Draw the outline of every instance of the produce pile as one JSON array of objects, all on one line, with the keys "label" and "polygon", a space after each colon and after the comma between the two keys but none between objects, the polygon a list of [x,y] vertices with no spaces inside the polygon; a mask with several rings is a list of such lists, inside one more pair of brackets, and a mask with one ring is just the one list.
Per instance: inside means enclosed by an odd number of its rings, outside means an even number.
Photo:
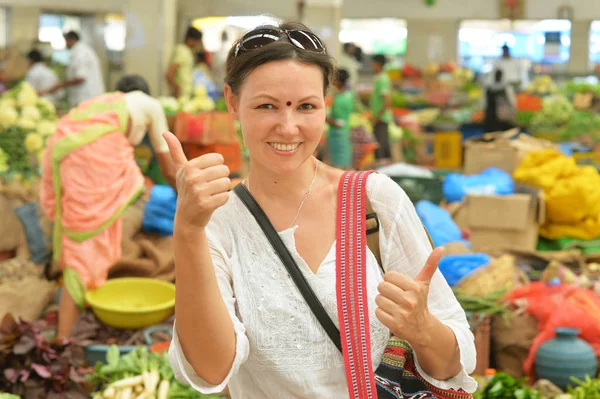
[{"label": "produce pile", "polygon": [[507,292],[504,290],[498,291],[484,297],[473,295],[468,295],[457,289],[455,291],[456,297],[462,308],[468,313],[478,315],[492,316],[497,315],[502,316],[505,320],[509,314],[509,306],[501,301]]},{"label": "produce pile", "polygon": [[37,172],[36,168],[40,163],[48,138],[55,133],[57,116],[54,105],[47,99],[38,97],[34,89],[27,82],[22,82],[4,94],[0,98],[0,176],[9,174],[27,177]]},{"label": "produce pile", "polygon": [[589,377],[583,381],[572,377],[573,385],[569,387],[566,393],[556,386],[547,380],[538,380],[532,387],[527,385],[525,379],[516,379],[509,375],[504,373],[496,373],[490,381],[482,380],[477,380],[481,387],[474,395],[474,399],[596,399],[600,398],[600,379],[593,379]]},{"label": "produce pile", "polygon": [[203,112],[214,111],[216,105],[213,99],[208,94],[207,90],[201,86],[197,86],[194,90],[192,97],[188,98],[183,97],[179,99],[172,97],[159,97],[158,99],[167,115],[175,115],[179,111],[196,114],[196,113]]},{"label": "produce pile", "polygon": [[93,373],[87,376],[88,380],[97,388],[93,395],[94,399],[130,398],[143,399],[155,398],[160,399],[219,399],[220,395],[203,395],[192,388],[177,381],[169,364],[166,352],[160,354],[151,352],[145,347],[141,347],[125,355],[121,355],[117,346],[112,345],[107,353],[106,364],[98,363],[95,368]]},{"label": "produce pile", "polygon": [[557,86],[550,76],[546,75],[542,75],[537,77],[530,83],[526,89],[527,92],[542,95],[553,94],[557,92]]},{"label": "produce pile", "polygon": [[545,97],[542,103],[542,109],[534,115],[531,121],[531,130],[537,132],[553,132],[569,121],[574,112],[574,108],[570,101],[565,96],[558,96]]},{"label": "produce pile", "polygon": [[69,398],[89,398],[89,386],[86,386],[84,375],[90,371],[85,366],[83,351],[67,342],[55,340],[56,313],[49,313],[43,319],[30,323],[15,321],[10,314],[4,317],[0,325],[0,371],[0,392],[6,392],[33,399],[62,398],[67,394]]},{"label": "produce pile", "polygon": [[524,385],[525,380],[521,379],[516,379],[504,373],[498,373],[487,383],[486,383],[484,388],[474,394],[474,399],[542,399],[540,393]]}]

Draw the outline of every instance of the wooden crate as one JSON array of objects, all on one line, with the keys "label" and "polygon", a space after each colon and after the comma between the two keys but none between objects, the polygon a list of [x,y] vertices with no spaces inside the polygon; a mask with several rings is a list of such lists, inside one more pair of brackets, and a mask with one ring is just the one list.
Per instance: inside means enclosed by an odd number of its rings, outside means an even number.
[{"label": "wooden crate", "polygon": [[202,145],[190,143],[183,143],[184,152],[187,158],[190,159],[196,158],[209,153],[219,153],[224,156],[225,164],[229,167],[231,174],[236,174],[240,172],[242,168],[242,158],[241,145],[239,142],[235,142],[231,144]]}]

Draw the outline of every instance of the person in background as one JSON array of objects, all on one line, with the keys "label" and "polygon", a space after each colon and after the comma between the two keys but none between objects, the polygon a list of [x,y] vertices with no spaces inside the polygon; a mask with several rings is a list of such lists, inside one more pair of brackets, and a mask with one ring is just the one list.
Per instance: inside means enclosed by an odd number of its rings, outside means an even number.
[{"label": "person in background", "polygon": [[196,53],[196,62],[195,67],[193,73],[193,87],[201,86],[205,88],[211,97],[215,95],[216,86],[213,79],[213,75],[211,70],[207,63],[206,54],[203,50]]},{"label": "person in background", "polygon": [[80,104],[58,121],[55,134],[50,139],[43,160],[40,194],[40,200],[43,211],[54,222],[53,243],[54,259],[64,271],[65,287],[61,293],[57,336],[63,339],[69,337],[78,316],[78,306],[84,306],[69,290],[78,284],[74,276],[78,276],[85,289],[99,288],[105,282],[110,268],[121,256],[121,216],[125,209],[140,197],[144,189],[144,178],[134,158],[134,147],[140,143],[148,132],[163,175],[170,185],[175,186],[175,170],[162,134],[168,130],[165,114],[160,102],[147,94],[148,84],[140,76],[124,76],[117,84],[119,91],[101,95]]},{"label": "person in background", "polygon": [[386,59],[384,55],[374,55],[372,61],[372,69],[376,76],[370,101],[371,118],[374,134],[379,144],[378,148],[376,151],[375,156],[378,161],[385,161],[391,159],[391,153],[389,141],[389,131],[388,127],[389,123],[393,121],[393,116],[391,110],[391,82],[389,77],[384,70]]},{"label": "person in background", "polygon": [[330,129],[327,135],[327,154],[328,163],[336,167],[343,169],[350,169],[352,162],[352,145],[350,139],[350,128],[349,123],[350,117],[354,109],[354,94],[349,88],[349,73],[344,69],[338,69],[333,80],[333,84],[337,89],[332,105],[331,114],[327,119]]},{"label": "person in background", "polygon": [[166,73],[166,79],[171,89],[173,96],[177,98],[184,97],[190,97],[192,93],[193,83],[193,71],[195,63],[194,51],[203,51],[202,32],[194,27],[188,27],[185,37],[185,42],[178,44],[175,48],[170,65]]},{"label": "person in background", "polygon": [[357,47],[352,43],[343,43],[343,50],[339,58],[338,64],[340,69],[344,69],[349,74],[348,83],[351,89],[355,89],[358,82],[360,66],[360,64],[356,57],[356,53]]},{"label": "person in background", "polygon": [[508,130],[516,126],[516,99],[514,90],[511,85],[504,81],[504,73],[502,69],[497,69],[494,73],[494,82],[487,87],[483,101],[483,109],[485,110],[484,123],[484,132],[495,132]]},{"label": "person in background", "polygon": [[70,60],[66,72],[66,80],[57,83],[48,89],[42,90],[38,94],[42,96],[54,93],[63,88],[67,88],[68,99],[70,107],[74,107],[105,92],[105,85],[99,58],[91,46],[81,41],[78,33],[71,31],[64,35],[67,47],[70,51]]},{"label": "person in background", "polygon": [[[504,82],[512,86],[516,91],[522,86],[524,77],[524,70],[522,61],[518,59],[513,58],[510,52],[510,48],[505,43],[502,48],[502,56],[496,63],[493,70],[502,70]],[[491,83],[495,83],[494,79]]]},{"label": "person in background", "polygon": [[[47,89],[51,88],[59,82],[59,80],[55,72],[51,69],[43,62],[41,53],[37,50],[32,50],[27,55],[30,65],[29,69],[25,77],[25,81],[31,85],[37,92],[41,92]],[[59,107],[60,100],[64,94],[63,90],[58,90],[51,94],[47,94],[43,96],[53,103],[55,107]]]}]

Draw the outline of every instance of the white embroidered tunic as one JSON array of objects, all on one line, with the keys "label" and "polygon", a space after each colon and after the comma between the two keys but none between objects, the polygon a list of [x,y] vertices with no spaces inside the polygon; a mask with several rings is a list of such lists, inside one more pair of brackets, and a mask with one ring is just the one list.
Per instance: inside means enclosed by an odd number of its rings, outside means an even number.
[{"label": "white embroidered tunic", "polygon": [[[221,293],[234,325],[236,336],[236,356],[228,376],[219,386],[210,385],[197,375],[185,357],[175,332],[169,354],[170,362],[178,380],[189,384],[202,393],[218,393],[228,385],[232,398],[274,399],[301,398],[337,399],[348,397],[343,358],[307,305],[282,263],[250,213],[236,195],[232,192],[229,202],[214,213],[207,230],[212,257]],[[417,276],[431,251],[430,245],[414,207],[402,189],[386,176],[372,173],[367,180],[367,195],[380,221],[380,245],[382,261],[387,271],[395,270],[413,278]],[[459,345],[462,370],[457,376],[445,381],[438,381],[424,374],[417,361],[417,368],[429,382],[440,388],[461,388],[468,392],[475,392],[477,384],[468,374],[474,370],[476,362],[474,339],[464,312],[439,270],[432,280],[428,301],[429,310],[442,322],[454,331]],[[315,275],[297,252],[294,239],[295,227],[279,233],[309,283],[333,321],[338,325],[336,297],[336,260],[335,241]],[[384,278],[374,255],[369,250],[367,261],[367,289],[369,300],[372,362],[375,370],[379,365],[391,332],[375,317],[377,286]]]}]

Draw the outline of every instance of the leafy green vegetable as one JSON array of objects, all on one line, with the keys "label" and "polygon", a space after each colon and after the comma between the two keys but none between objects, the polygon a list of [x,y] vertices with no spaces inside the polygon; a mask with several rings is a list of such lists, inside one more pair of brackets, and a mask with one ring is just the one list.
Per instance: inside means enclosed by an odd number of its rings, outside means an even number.
[{"label": "leafy green vegetable", "polygon": [[139,376],[148,371],[156,370],[161,380],[165,380],[169,381],[169,388],[168,397],[171,399],[220,399],[220,395],[206,395],[198,392],[191,387],[176,380],[173,372],[168,361],[167,352],[160,354],[149,352],[147,347],[142,346],[126,354],[121,355],[119,349],[116,345],[112,345],[107,352],[106,364],[97,363],[94,370],[94,373],[87,376],[88,380],[96,386],[98,391],[104,391],[109,385],[127,378],[132,377]]},{"label": "leafy green vegetable", "polygon": [[600,85],[596,85],[587,83],[578,83],[571,81],[566,83],[562,92],[566,95],[571,96],[577,93],[586,93],[590,92],[600,97]]},{"label": "leafy green vegetable", "polygon": [[529,126],[533,119],[536,113],[532,111],[517,111],[516,114],[516,121],[519,126],[525,127]]},{"label": "leafy green vegetable", "polygon": [[7,157],[6,163],[10,172],[25,175],[33,174],[33,167],[25,146],[25,140],[28,134],[32,133],[32,129],[24,129],[15,125],[14,125],[0,132],[0,147]]},{"label": "leafy green vegetable", "polygon": [[508,316],[509,312],[510,312],[507,305],[500,302],[500,301],[504,296],[506,292],[505,290],[500,290],[493,293],[486,297],[474,296],[469,296],[462,293],[459,289],[455,289],[456,297],[464,310],[469,313],[489,315],[500,315],[504,317]]},{"label": "leafy green vegetable", "polygon": [[559,127],[568,122],[573,114],[574,110],[573,106],[567,98],[563,96],[551,96],[553,97],[548,97],[543,100],[543,106],[541,111],[537,112],[531,121],[531,127],[532,131],[548,131]]},{"label": "leafy green vegetable", "polygon": [[563,129],[561,129],[560,135],[560,139],[567,141],[575,139],[580,136],[590,134],[595,136],[596,140],[600,140],[600,117],[594,113],[589,111],[580,110],[574,112]]},{"label": "leafy green vegetable", "polygon": [[600,399],[600,379],[593,379],[586,375],[586,379],[583,381],[572,376],[571,380],[577,385],[574,387],[570,387],[568,392],[572,397],[574,399]]},{"label": "leafy green vegetable", "polygon": [[474,394],[474,399],[541,399],[540,393],[524,385],[525,379],[515,379],[511,376],[504,373],[497,373],[483,390]]}]

